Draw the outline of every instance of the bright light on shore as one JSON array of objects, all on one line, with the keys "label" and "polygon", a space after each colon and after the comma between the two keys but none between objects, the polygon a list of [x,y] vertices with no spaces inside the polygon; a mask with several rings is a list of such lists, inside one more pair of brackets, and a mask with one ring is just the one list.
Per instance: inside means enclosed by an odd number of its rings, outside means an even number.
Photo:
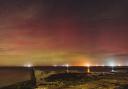
[{"label": "bright light on shore", "polygon": [[90,64],[86,64],[83,66],[90,67]]},{"label": "bright light on shore", "polygon": [[67,67],[69,67],[69,64],[64,65]]},{"label": "bright light on shore", "polygon": [[106,65],[103,65],[105,64],[101,65],[103,67]]},{"label": "bright light on shore", "polygon": [[100,65],[96,64],[95,67],[96,65],[96,67]]},{"label": "bright light on shore", "polygon": [[54,65],[52,66],[57,67],[59,65]]},{"label": "bright light on shore", "polygon": [[69,67],[71,65],[67,64],[63,64],[65,65],[60,65],[64,67]]},{"label": "bright light on shore", "polygon": [[30,64],[25,64],[24,67],[32,67],[34,65]]},{"label": "bright light on shore", "polygon": [[113,67],[117,65],[113,62],[109,62],[109,64],[107,64],[111,67]]},{"label": "bright light on shore", "polygon": [[109,66],[113,67],[116,65],[112,64]]},{"label": "bright light on shore", "polygon": [[121,66],[121,64],[118,64],[118,66]]}]

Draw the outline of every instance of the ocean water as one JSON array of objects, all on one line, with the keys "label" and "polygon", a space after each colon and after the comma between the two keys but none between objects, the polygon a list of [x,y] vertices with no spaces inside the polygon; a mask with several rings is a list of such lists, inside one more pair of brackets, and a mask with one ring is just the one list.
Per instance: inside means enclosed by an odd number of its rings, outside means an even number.
[{"label": "ocean water", "polygon": [[15,84],[19,82],[24,82],[22,81],[30,80],[30,71],[26,69],[22,68],[0,68],[0,87],[2,87],[10,85]]}]

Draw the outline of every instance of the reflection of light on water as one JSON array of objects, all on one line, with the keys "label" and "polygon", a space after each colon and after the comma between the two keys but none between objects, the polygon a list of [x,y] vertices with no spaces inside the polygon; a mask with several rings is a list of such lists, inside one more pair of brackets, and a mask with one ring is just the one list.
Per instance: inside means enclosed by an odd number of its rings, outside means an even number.
[{"label": "reflection of light on water", "polygon": [[65,65],[67,69],[66,70],[67,73],[69,73],[69,67],[68,69],[69,65],[70,64],[67,64]]},{"label": "reflection of light on water", "polygon": [[67,64],[65,64],[61,66],[66,67],[66,72],[69,73],[69,66],[71,65]]},{"label": "reflection of light on water", "polygon": [[114,67],[117,66],[113,63],[110,64],[111,68],[111,72],[114,72]]},{"label": "reflection of light on water", "polygon": [[87,73],[90,73],[90,67],[87,68]]},{"label": "reflection of light on water", "polygon": [[87,67],[87,73],[90,73],[90,64],[85,64],[85,67]]}]

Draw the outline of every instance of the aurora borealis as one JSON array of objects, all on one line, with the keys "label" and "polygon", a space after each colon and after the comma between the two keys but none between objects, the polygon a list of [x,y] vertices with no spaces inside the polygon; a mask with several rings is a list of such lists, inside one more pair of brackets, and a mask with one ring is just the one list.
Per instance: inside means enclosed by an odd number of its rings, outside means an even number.
[{"label": "aurora borealis", "polygon": [[59,65],[63,64],[78,65],[82,65],[87,63],[96,64],[109,64],[108,61],[113,61],[118,64],[127,65],[128,59],[128,30],[128,17],[127,8],[128,10],[127,0],[96,0],[5,0],[1,0],[0,3],[0,66],[19,66],[30,63],[34,65],[52,65],[59,64]]}]

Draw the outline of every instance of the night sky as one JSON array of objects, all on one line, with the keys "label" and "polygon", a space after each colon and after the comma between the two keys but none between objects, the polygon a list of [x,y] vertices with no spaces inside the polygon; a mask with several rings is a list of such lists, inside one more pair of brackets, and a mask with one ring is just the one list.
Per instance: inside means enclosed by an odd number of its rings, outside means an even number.
[{"label": "night sky", "polygon": [[37,66],[38,65],[42,66],[45,65],[53,65],[57,64],[61,65],[63,64],[76,65],[84,65],[88,64],[93,65],[127,65],[128,61],[128,0],[0,0],[0,66],[20,66],[29,64]]}]

